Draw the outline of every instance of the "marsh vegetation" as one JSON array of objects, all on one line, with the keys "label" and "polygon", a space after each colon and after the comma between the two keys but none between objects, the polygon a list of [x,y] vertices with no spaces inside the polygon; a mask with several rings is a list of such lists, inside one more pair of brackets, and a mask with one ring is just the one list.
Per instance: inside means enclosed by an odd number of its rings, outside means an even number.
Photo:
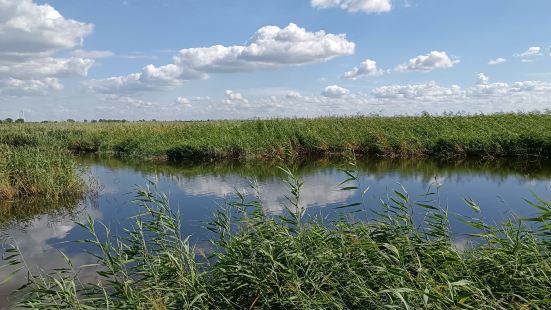
[{"label": "marsh vegetation", "polygon": [[288,159],[311,155],[340,155],[351,151],[358,155],[374,155],[383,157],[408,158],[423,156],[445,158],[474,156],[479,157],[538,157],[551,155],[551,114],[538,114],[533,113],[467,116],[369,117],[333,117],[310,119],[280,119],[237,121],[108,123],[110,122],[92,123],[1,124],[0,144],[34,146],[55,145],[77,153],[90,152],[143,160],[170,160],[177,161],[187,159],[203,160],[222,159]]},{"label": "marsh vegetation", "polygon": [[[207,228],[214,233],[209,249],[196,248],[181,232],[181,214],[170,209],[168,198],[147,188],[140,189],[135,202],[142,210],[124,236],[113,234],[108,227],[90,219],[81,225],[90,236],[77,242],[89,245],[98,262],[92,266],[76,266],[67,258],[67,267],[48,273],[30,273],[20,306],[28,308],[53,309],[377,309],[381,308],[478,309],[545,309],[550,305],[549,292],[551,288],[551,245],[549,237],[551,204],[542,199],[530,204],[540,212],[531,219],[512,218],[499,225],[489,225],[477,219],[463,218],[463,223],[478,230],[459,243],[449,229],[449,213],[438,204],[438,193],[426,193],[422,201],[413,202],[406,191],[397,191],[381,202],[382,210],[366,219],[359,217],[356,211],[358,203],[339,206],[340,217],[328,223],[318,217],[307,217],[300,202],[303,182],[288,171],[284,171],[289,190],[285,212],[280,215],[268,214],[259,199],[248,200],[243,197],[228,203],[217,211]],[[8,263],[25,269],[24,260],[16,248],[9,249]],[[97,282],[80,281],[79,273],[86,268],[97,269]],[[354,172],[348,171],[349,178],[341,185],[343,191],[356,189]],[[481,209],[473,200],[467,200],[466,205],[477,212]],[[423,214],[421,222],[416,221],[414,214]]]},{"label": "marsh vegetation", "polygon": [[56,148],[32,146],[9,146],[0,144],[0,199],[6,200],[29,197],[39,197],[52,200],[57,200],[71,196],[79,196],[85,192],[86,185],[81,172],[76,163],[75,159],[67,151]]},{"label": "marsh vegetation", "polygon": [[[193,122],[0,123],[0,231],[14,222],[28,222],[31,228],[44,214],[55,214],[61,205],[60,215],[73,214],[90,185],[83,167],[100,164],[108,173],[131,170],[135,173],[121,175],[102,193],[114,200],[103,210],[105,225],[91,216],[79,228],[88,234],[73,244],[77,252],[90,251],[94,263],[79,264],[64,254],[64,267],[37,269],[27,260],[16,239],[5,245],[0,283],[24,277],[26,285],[16,294],[19,307],[41,309],[377,309],[381,308],[476,309],[547,309],[551,303],[550,201],[535,196],[527,206],[537,211],[529,216],[509,214],[501,224],[483,218],[484,208],[502,208],[487,203],[482,206],[468,196],[478,191],[491,195],[487,188],[476,188],[486,183],[472,181],[481,169],[490,183],[506,182],[509,192],[536,180],[540,190],[548,185],[550,166],[545,160],[551,153],[551,114],[504,114],[480,116],[352,117]],[[404,190],[377,191],[377,208],[366,208],[356,171],[340,171],[347,178],[337,189],[324,183],[304,184],[301,178],[287,169],[274,171],[274,164],[300,168],[304,175],[313,174],[307,181],[317,182],[327,169],[347,164],[347,155],[367,159],[355,163],[355,169],[369,171],[371,182],[396,182],[395,171],[424,190],[432,177],[438,182],[416,200]],[[169,180],[190,193],[185,202],[200,208],[203,201],[195,198],[220,199],[226,203],[220,208],[185,209],[195,213],[215,210],[207,221],[186,222],[187,213],[171,206],[168,197],[148,188],[139,189],[134,207],[121,208],[117,199],[125,199],[131,185],[143,183],[145,178]],[[441,198],[438,176],[467,175],[473,185],[465,195],[464,212],[449,212],[448,197]],[[276,180],[284,180],[287,187],[283,211],[273,209],[274,203],[281,207],[282,197],[265,198],[255,187],[226,199],[229,192],[237,188],[236,179],[264,180],[274,187],[269,194],[281,193]],[[121,212],[114,221],[131,219],[132,223],[111,231],[113,212]],[[64,220],[64,228],[53,237],[62,241],[74,227]],[[305,212],[310,206],[332,207],[332,213]],[[209,243],[195,241],[186,233],[203,236]],[[84,208],[87,214],[102,213],[94,208]],[[114,188],[121,181],[132,183],[124,188]],[[459,221],[467,229],[453,232]],[[227,183],[217,182],[229,175]]]}]

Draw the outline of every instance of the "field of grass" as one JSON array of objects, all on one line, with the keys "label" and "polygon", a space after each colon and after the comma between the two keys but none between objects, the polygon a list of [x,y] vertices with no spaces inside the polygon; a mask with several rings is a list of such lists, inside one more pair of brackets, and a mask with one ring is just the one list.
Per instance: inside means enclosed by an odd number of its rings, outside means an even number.
[{"label": "field of grass", "polygon": [[53,200],[57,200],[69,196],[77,196],[83,194],[86,187],[79,171],[75,160],[67,151],[49,147],[17,146],[9,146],[0,144],[0,199],[5,200],[29,197],[38,197]]},{"label": "field of grass", "polygon": [[[98,266],[75,266],[68,260],[68,267],[48,273],[29,274],[29,283],[24,289],[20,307],[41,309],[549,309],[551,285],[551,203],[542,200],[532,205],[540,210],[540,215],[526,222],[515,218],[497,226],[490,226],[477,219],[464,219],[465,223],[479,232],[459,239],[449,231],[448,214],[439,207],[436,194],[427,194],[421,202],[414,203],[405,192],[397,192],[381,202],[384,210],[369,220],[357,221],[360,215],[354,211],[356,205],[342,206],[340,220],[328,223],[318,218],[307,218],[300,203],[301,181],[287,172],[289,189],[287,214],[276,216],[266,214],[259,201],[237,200],[219,210],[208,227],[214,234],[211,248],[195,248],[181,232],[180,214],[170,209],[166,196],[153,193],[148,189],[140,190],[136,202],[143,211],[127,235],[112,235],[107,228],[91,220],[83,225],[91,238],[79,241],[92,247],[98,261]],[[16,246],[8,250],[8,265],[27,270],[18,251]],[[87,283],[78,277],[84,268],[97,268],[97,283]],[[355,174],[350,172],[351,178],[342,185],[344,191],[354,188]],[[413,214],[425,214],[421,223],[415,221]],[[480,207],[470,200],[467,204],[475,211]]]},{"label": "field of grass", "polygon": [[358,155],[362,154],[398,158],[410,158],[424,156],[447,158],[475,156],[480,157],[507,157],[540,156],[548,157],[551,153],[551,113],[541,114],[511,114],[468,116],[369,117],[335,117],[311,119],[286,119],[231,121],[181,122],[101,123],[0,124],[0,143],[16,146],[35,146],[54,145],[76,152],[92,152],[142,160],[223,159],[285,159],[311,155],[334,155],[352,151]]}]

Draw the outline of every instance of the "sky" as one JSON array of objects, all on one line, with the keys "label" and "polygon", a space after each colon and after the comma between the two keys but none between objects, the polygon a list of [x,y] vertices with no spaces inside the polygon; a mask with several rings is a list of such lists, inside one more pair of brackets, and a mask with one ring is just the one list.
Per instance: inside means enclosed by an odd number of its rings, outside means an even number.
[{"label": "sky", "polygon": [[371,114],[390,115],[414,115],[424,113],[481,113],[543,111],[551,107],[551,1],[543,0],[243,0],[0,0],[0,119],[24,117],[28,121],[52,120],[117,119],[200,120]]}]

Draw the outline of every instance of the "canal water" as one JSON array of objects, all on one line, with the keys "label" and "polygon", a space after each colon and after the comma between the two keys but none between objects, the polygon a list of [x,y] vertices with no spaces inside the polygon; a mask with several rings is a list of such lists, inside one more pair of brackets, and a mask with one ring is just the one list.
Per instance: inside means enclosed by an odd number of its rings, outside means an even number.
[{"label": "canal water", "polygon": [[[232,162],[170,165],[166,164],[136,163],[109,158],[85,157],[79,159],[96,191],[84,199],[54,203],[36,201],[0,202],[0,237],[4,244],[17,244],[29,266],[47,271],[64,265],[63,252],[78,266],[96,262],[81,244],[69,242],[88,237],[85,231],[76,224],[91,218],[108,226],[117,235],[132,224],[132,217],[141,210],[133,202],[138,187],[154,182],[156,190],[167,194],[173,209],[181,211],[184,231],[199,248],[208,246],[209,231],[205,227],[214,212],[226,201],[236,200],[236,191],[242,192],[252,199],[251,181],[256,184],[264,207],[275,215],[284,212],[285,198],[289,193],[282,171],[275,165],[264,163],[241,164]],[[339,206],[357,202],[362,203],[360,217],[367,219],[373,216],[372,210],[380,209],[380,199],[386,200],[395,190],[407,192],[412,201],[427,199],[421,195],[436,191],[440,206],[447,209],[451,216],[451,229],[460,246],[461,238],[471,230],[456,217],[478,217],[493,225],[511,217],[531,216],[536,211],[523,199],[534,200],[535,194],[547,199],[551,199],[551,162],[527,159],[517,160],[467,160],[448,162],[429,160],[396,160],[360,159],[354,168],[358,176],[357,190],[340,190],[339,184],[348,177],[343,170],[351,167],[345,163],[326,159],[314,159],[292,164],[290,168],[305,182],[301,194],[301,205],[308,208],[307,215],[320,217],[329,221],[339,213]],[[24,283],[25,274],[21,273],[0,287],[0,310],[18,297],[11,292]],[[80,275],[83,279],[92,281],[96,278],[93,270],[83,270]],[[482,212],[476,213],[466,205],[465,199],[476,201]],[[0,283],[11,273],[8,267],[0,270]]]}]

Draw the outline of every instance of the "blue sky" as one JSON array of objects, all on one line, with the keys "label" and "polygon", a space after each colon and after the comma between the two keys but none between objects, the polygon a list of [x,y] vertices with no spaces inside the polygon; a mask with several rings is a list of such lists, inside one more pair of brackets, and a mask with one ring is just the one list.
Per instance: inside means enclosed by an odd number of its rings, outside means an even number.
[{"label": "blue sky", "polygon": [[551,107],[551,1],[458,0],[454,1],[419,0],[283,0],[276,1],[172,0],[77,0],[32,1],[28,0],[0,0],[0,98],[0,118],[24,116],[30,120],[115,118],[138,119],[198,119],[359,114],[418,114],[424,111],[435,113],[462,111],[472,113],[543,110]]}]

